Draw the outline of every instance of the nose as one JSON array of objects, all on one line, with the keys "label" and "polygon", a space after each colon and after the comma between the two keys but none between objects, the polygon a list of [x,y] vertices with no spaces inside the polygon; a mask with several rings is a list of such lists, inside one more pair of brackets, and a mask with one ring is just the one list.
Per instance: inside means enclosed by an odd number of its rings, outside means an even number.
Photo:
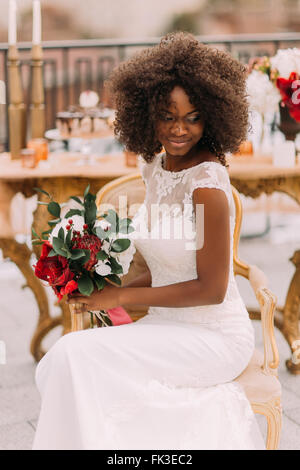
[{"label": "nose", "polygon": [[172,133],[174,133],[174,135],[179,136],[185,135],[187,132],[186,126],[182,120],[176,120],[173,125],[171,129]]}]

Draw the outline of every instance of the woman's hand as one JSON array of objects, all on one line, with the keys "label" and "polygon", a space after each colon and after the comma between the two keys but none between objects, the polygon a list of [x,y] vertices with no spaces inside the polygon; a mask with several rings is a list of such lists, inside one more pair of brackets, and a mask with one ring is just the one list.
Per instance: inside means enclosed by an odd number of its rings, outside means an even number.
[{"label": "woman's hand", "polygon": [[77,294],[70,294],[68,297],[68,303],[70,304],[79,303],[83,305],[82,310],[77,310],[76,313],[82,313],[83,311],[94,310],[107,310],[115,307],[120,306],[120,294],[121,288],[111,285],[106,285],[103,289],[99,291],[95,290],[90,296],[85,296],[79,293]]}]

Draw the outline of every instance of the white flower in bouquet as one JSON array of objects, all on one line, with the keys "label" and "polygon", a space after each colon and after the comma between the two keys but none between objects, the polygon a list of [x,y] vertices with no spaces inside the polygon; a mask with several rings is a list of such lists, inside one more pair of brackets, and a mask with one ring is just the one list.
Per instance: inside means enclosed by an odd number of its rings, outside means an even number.
[{"label": "white flower in bouquet", "polygon": [[276,112],[278,109],[278,105],[281,99],[280,93],[277,89],[269,79],[268,75],[260,72],[260,71],[253,70],[247,79],[247,92],[249,96],[249,104],[252,109],[258,112],[263,115],[268,112]]},{"label": "white flower in bouquet", "polygon": [[95,269],[96,273],[102,276],[106,276],[110,274],[111,274],[111,268],[108,264],[103,261],[97,261],[99,262],[95,265]]},{"label": "white flower in bouquet", "polygon": [[69,221],[71,218],[73,223],[72,228],[75,232],[76,231],[80,232],[81,235],[83,235],[83,225],[85,224],[84,217],[79,215],[75,215],[69,218],[64,218],[58,223],[56,225],[53,229],[49,236],[49,242],[52,244],[53,237],[58,237],[58,233],[61,227],[62,228],[63,228],[65,236],[67,235],[68,231],[66,227],[70,225]]},{"label": "white flower in bouquet", "polygon": [[270,60],[272,67],[278,70],[280,77],[288,79],[291,73],[294,72],[300,74],[300,48],[290,48],[288,49],[279,49],[274,57],[271,57]]}]

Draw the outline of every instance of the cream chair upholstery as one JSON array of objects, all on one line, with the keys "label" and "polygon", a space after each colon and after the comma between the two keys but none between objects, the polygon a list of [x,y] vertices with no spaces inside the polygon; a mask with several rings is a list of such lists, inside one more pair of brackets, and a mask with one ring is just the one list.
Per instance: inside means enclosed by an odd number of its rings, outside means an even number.
[{"label": "cream chair upholstery", "polygon": [[[262,328],[264,343],[264,354],[256,350],[248,366],[240,376],[234,380],[242,385],[255,413],[263,414],[267,420],[268,427],[266,447],[270,450],[277,450],[281,429],[281,386],[277,376],[277,370],[279,362],[279,356],[274,334],[274,311],[276,303],[276,298],[268,288],[266,276],[255,266],[249,266],[238,259],[238,247],[242,217],[242,208],[240,198],[236,189],[232,187],[236,210],[236,222],[234,234],[234,269],[236,275],[241,275],[249,280],[260,306]],[[124,217],[132,217],[144,199],[145,189],[140,173],[135,173],[128,176],[120,177],[107,184],[98,192],[96,201],[99,214],[104,213],[110,206]],[[127,275],[122,278],[122,286],[149,269],[140,253],[137,250]],[[138,310],[127,308],[128,312],[134,321],[146,314],[148,309]],[[121,212],[130,208],[133,204],[137,204],[133,209],[133,213]],[[122,200],[123,205],[120,209],[120,196],[127,197]]]}]

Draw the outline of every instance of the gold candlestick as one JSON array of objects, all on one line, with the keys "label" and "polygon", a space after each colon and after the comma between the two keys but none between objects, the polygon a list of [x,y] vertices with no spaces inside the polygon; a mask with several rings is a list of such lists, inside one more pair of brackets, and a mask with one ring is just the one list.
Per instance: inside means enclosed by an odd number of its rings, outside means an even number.
[{"label": "gold candlestick", "polygon": [[23,98],[23,93],[19,65],[19,56],[17,48],[15,45],[10,45],[8,51],[8,70],[9,92],[9,104],[8,108],[9,118],[9,130],[10,148],[11,158],[14,159],[21,158],[20,154],[20,150],[26,146],[26,110]]},{"label": "gold candlestick", "polygon": [[43,76],[43,72],[42,68],[43,64],[42,57],[42,47],[38,44],[34,44],[32,47],[32,90],[31,97],[32,101],[30,110],[31,118],[31,138],[43,138],[45,131],[45,112],[44,97]]}]

